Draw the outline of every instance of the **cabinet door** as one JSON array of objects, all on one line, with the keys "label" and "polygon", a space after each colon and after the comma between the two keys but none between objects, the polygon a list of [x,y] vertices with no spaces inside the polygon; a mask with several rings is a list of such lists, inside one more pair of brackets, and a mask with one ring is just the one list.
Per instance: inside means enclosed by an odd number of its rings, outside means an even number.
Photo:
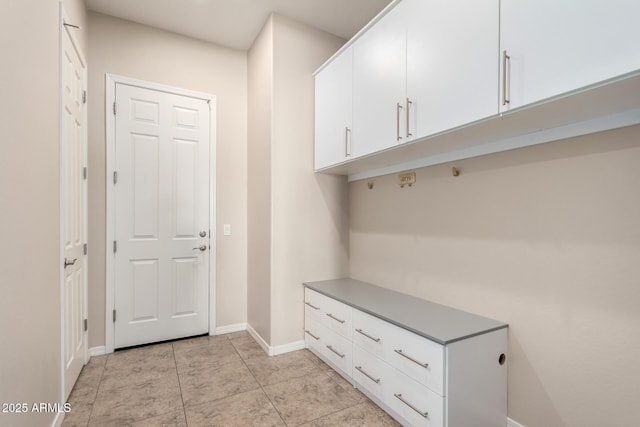
[{"label": "cabinet door", "polygon": [[[640,69],[640,50],[637,43],[640,38],[640,26],[637,21],[640,14],[640,2],[629,0],[592,0],[580,2],[549,0],[501,0],[501,52],[506,51],[509,58],[501,68],[501,79],[506,78],[506,98],[509,102],[502,106],[502,111],[515,108],[574,90]],[[506,68],[506,77],[502,69]]]},{"label": "cabinet door", "polygon": [[350,142],[352,126],[352,48],[350,47],[318,73],[315,78],[315,169],[317,170],[340,163],[350,158]]},{"label": "cabinet door", "polygon": [[406,90],[406,17],[404,13],[404,2],[401,2],[354,43],[353,62],[354,77],[353,84],[354,89],[353,130],[352,148],[354,156],[369,154],[404,142],[403,111],[398,109],[398,103],[404,109]]},{"label": "cabinet door", "polygon": [[453,2],[438,0],[405,0],[408,9],[407,64],[407,96],[410,101],[407,105],[409,109],[408,134],[415,138],[434,134],[498,114],[498,81],[499,5],[499,0],[457,0]]}]

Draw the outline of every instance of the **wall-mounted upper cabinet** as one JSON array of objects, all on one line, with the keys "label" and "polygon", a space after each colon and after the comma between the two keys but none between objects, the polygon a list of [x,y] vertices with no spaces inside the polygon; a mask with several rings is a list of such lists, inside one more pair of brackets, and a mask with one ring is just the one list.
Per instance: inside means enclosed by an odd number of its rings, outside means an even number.
[{"label": "wall-mounted upper cabinet", "polygon": [[356,157],[376,152],[405,141],[404,114],[406,95],[406,2],[401,2],[353,43],[353,155]]},{"label": "wall-mounted upper cabinet", "polygon": [[353,131],[352,126],[352,49],[351,45],[339,56],[325,67],[321,72],[316,74],[315,81],[315,154],[314,165],[316,170],[340,163],[350,159],[352,150],[351,145]]},{"label": "wall-mounted upper cabinet", "polygon": [[551,0],[502,0],[500,13],[501,83],[501,110],[506,111],[560,95],[640,69],[640,26],[637,21],[640,16],[640,2],[632,0],[592,0],[580,2]]},{"label": "wall-mounted upper cabinet", "polygon": [[[640,123],[640,27],[636,21],[640,13],[640,1],[622,0],[593,0],[577,3],[566,0],[396,0],[316,73],[316,126],[340,118],[325,129],[316,129],[317,135],[333,131],[335,147],[316,147],[317,158],[316,170],[349,175],[350,180],[359,179],[472,157]],[[349,91],[347,84],[330,85],[335,69],[341,68],[344,81],[348,80],[347,60],[352,60],[351,95],[335,91]],[[352,128],[341,117],[349,108]],[[316,137],[317,146],[330,138]]]},{"label": "wall-mounted upper cabinet", "polygon": [[431,0],[404,0],[408,18],[407,47],[407,96],[409,100],[409,133],[415,138],[422,138],[498,114],[497,46],[499,42],[499,0],[457,0],[453,1]]}]

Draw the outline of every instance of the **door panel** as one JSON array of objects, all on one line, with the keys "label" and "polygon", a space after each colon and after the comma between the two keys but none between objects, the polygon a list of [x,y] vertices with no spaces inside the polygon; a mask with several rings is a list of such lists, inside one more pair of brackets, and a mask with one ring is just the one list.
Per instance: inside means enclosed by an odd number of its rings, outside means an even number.
[{"label": "door panel", "polygon": [[61,191],[63,226],[63,247],[65,262],[61,292],[63,301],[62,312],[64,326],[62,333],[64,390],[66,399],[69,395],[85,362],[86,342],[86,334],[84,330],[85,308],[85,297],[86,257],[84,253],[85,233],[85,216],[84,218],[86,182],[83,176],[83,169],[85,165],[85,117],[83,96],[85,84],[85,65],[66,30],[62,34],[61,59],[62,78],[61,139],[61,164],[62,186]]},{"label": "door panel", "polygon": [[208,303],[209,281],[209,108],[205,100],[125,84],[116,83],[116,161],[117,183],[115,187],[115,236],[117,243],[115,258],[115,348],[200,334],[208,332],[209,307]]}]

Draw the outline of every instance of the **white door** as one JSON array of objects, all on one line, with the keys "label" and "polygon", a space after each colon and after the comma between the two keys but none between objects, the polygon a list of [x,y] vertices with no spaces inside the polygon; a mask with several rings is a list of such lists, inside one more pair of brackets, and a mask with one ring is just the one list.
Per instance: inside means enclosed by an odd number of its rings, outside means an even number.
[{"label": "white door", "polygon": [[407,95],[411,102],[408,135],[417,138],[438,133],[494,115],[498,113],[498,81],[497,66],[498,54],[496,47],[499,42],[499,0],[459,0],[452,2],[436,0],[406,0],[408,9],[407,66]]},{"label": "white door", "polygon": [[209,312],[209,149],[210,115],[207,100],[118,83],[115,89],[115,172],[114,176],[115,224],[115,328],[114,343],[116,348],[200,334],[208,332]]},{"label": "white door", "polygon": [[85,146],[85,99],[84,94],[86,70],[85,64],[69,35],[67,27],[64,27],[61,50],[62,89],[61,124],[61,167],[62,183],[61,190],[62,230],[64,259],[62,293],[63,305],[62,309],[63,327],[62,336],[63,354],[64,398],[68,397],[85,362],[86,346],[86,332],[84,328],[85,306],[86,255],[84,251],[85,237],[85,212],[86,188],[85,161],[86,157]]},{"label": "white door", "polygon": [[502,94],[509,102],[501,103],[501,110],[505,111],[552,97],[640,69],[640,51],[637,46],[640,38],[640,26],[637,21],[640,14],[640,2],[628,0],[593,0],[580,2],[549,0],[501,0],[500,5],[500,50],[508,55],[501,67],[501,78],[507,93]]},{"label": "white door", "polygon": [[407,22],[405,3],[402,1],[353,44],[353,123],[352,156],[356,157],[372,153],[395,146],[406,141],[405,115],[404,110],[406,106],[406,36]]},{"label": "white door", "polygon": [[350,142],[352,126],[352,78],[353,74],[352,59],[353,48],[351,46],[315,76],[315,170],[320,169],[340,163],[349,159],[351,154]]}]

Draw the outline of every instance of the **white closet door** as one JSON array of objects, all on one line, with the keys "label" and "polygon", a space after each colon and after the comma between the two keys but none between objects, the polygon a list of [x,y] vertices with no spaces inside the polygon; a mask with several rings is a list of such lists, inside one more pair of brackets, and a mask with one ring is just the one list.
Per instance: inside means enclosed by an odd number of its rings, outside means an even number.
[{"label": "white closet door", "polygon": [[115,276],[115,348],[200,334],[208,332],[209,302],[209,152],[209,108],[206,100],[122,84],[116,84],[116,142],[115,227],[116,231]]}]

